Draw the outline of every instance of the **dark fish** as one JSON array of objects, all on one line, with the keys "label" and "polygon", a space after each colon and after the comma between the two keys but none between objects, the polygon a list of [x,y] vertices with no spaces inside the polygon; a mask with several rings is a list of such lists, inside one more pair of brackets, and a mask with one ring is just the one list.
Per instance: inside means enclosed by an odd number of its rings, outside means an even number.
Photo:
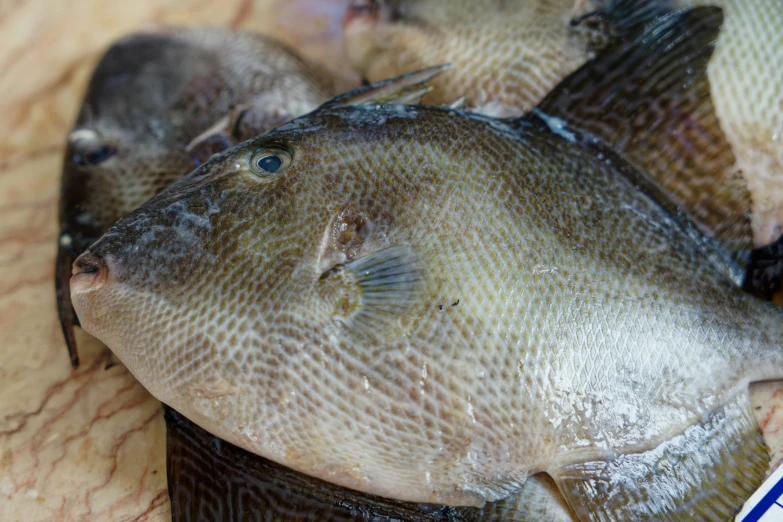
[{"label": "dark fish", "polygon": [[[217,156],[120,221],[76,261],[70,288],[84,328],[105,342],[153,394],[217,436],[304,473],[366,493],[410,501],[479,507],[519,492],[535,472],[549,473],[580,520],[725,520],[734,515],[763,479],[770,462],[748,399],[748,382],[783,378],[783,312],[741,291],[722,257],[651,181],[662,160],[672,169],[714,165],[700,146],[653,156],[636,146],[688,135],[691,124],[709,131],[713,120],[700,99],[707,66],[722,19],[719,8],[671,12],[591,64],[593,75],[578,72],[527,118],[498,120],[433,106],[350,105],[350,95]],[[610,90],[598,71],[623,70]],[[596,131],[589,113],[615,124]]]},{"label": "dark fish", "polygon": [[73,325],[77,324],[70,301],[69,280],[73,261],[112,224],[216,152],[312,110],[334,94],[331,79],[282,44],[259,35],[218,29],[197,28],[185,29],[164,28],[129,36],[115,43],[100,60],[91,80],[74,129],[69,135],[63,165],[59,245],[55,273],[58,309],[64,334],[73,366],[79,365]]}]

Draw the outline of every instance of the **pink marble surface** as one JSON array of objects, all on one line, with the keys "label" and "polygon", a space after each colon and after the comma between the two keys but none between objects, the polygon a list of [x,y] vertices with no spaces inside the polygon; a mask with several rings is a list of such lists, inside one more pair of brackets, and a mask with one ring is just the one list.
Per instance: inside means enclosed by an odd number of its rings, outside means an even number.
[{"label": "pink marble surface", "polygon": [[[129,2],[81,1],[7,0],[0,3],[0,240],[0,521],[161,521],[170,519],[165,472],[165,429],[159,403],[149,395],[121,365],[105,370],[109,352],[95,341],[80,335],[81,369],[72,372],[55,314],[53,278],[60,165],[64,138],[73,121],[90,71],[105,46],[119,36],[150,24],[218,24],[261,30],[295,44],[307,56],[338,65],[340,53],[338,24],[346,0],[270,0],[266,1],[148,0]],[[783,437],[783,391],[776,383],[755,386],[754,401],[762,427],[779,462]],[[346,80],[346,85],[355,80],[348,71],[332,65]]]}]

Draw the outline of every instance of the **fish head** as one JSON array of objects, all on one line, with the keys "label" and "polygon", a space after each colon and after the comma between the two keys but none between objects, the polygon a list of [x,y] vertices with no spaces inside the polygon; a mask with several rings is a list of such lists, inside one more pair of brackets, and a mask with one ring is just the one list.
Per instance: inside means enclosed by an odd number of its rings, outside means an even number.
[{"label": "fish head", "polygon": [[145,139],[132,131],[106,122],[97,122],[78,126],[69,134],[63,164],[63,193],[62,226],[80,252],[100,237],[112,223],[135,208],[186,172],[194,167],[193,161],[183,148],[173,148],[153,139]]},{"label": "fish head", "polygon": [[415,115],[415,108],[397,106],[391,109],[336,108],[292,121],[273,132],[220,153],[118,222],[75,263],[71,283],[72,300],[84,328],[111,347],[132,371],[145,375],[165,373],[169,358],[147,357],[163,343],[166,352],[181,358],[197,358],[199,350],[214,348],[228,359],[245,345],[258,353],[309,349],[314,345],[329,345],[329,337],[341,338],[335,315],[340,307],[351,308],[352,302],[335,302],[340,269],[358,259],[399,244],[393,217],[405,203],[404,198],[384,198],[391,188],[382,183],[382,173],[400,164],[401,158],[390,156],[388,139],[412,141],[405,123]]},{"label": "fish head", "polygon": [[[430,191],[415,178],[437,181],[436,167],[426,164],[426,129],[414,135],[418,111],[437,113],[442,124],[456,120],[440,107],[392,106],[333,107],[299,119],[217,155],[118,222],[75,263],[71,285],[72,299],[83,328],[106,343],[150,392],[210,432],[262,456],[317,477],[365,492],[416,501],[480,504],[480,499],[420,489],[427,479],[416,463],[423,445],[435,452],[440,441],[398,429],[411,413],[407,406],[391,413],[377,404],[387,400],[422,409],[421,400],[394,379],[398,368],[410,366],[400,359],[383,363],[386,358],[406,358],[406,336],[426,310],[438,314],[432,293],[438,286],[429,275],[433,260],[428,249],[413,238],[446,222],[422,218],[420,201],[434,201]],[[345,423],[367,425],[358,440],[345,437]],[[369,367],[381,368],[371,382],[365,380]],[[417,362],[410,379],[421,380],[421,364]],[[370,385],[377,387],[377,395],[367,394]],[[442,135],[454,136],[441,126]]]}]

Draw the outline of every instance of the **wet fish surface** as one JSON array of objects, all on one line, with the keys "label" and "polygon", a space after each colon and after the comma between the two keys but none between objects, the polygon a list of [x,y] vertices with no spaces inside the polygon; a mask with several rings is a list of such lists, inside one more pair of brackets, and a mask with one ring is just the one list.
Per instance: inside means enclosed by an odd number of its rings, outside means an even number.
[{"label": "wet fish surface", "polygon": [[268,130],[294,117],[310,111],[334,95],[330,78],[280,43],[260,35],[213,28],[160,28],[129,36],[115,43],[102,57],[92,77],[74,129],[69,135],[63,165],[61,202],[59,211],[60,229],[56,274],[57,302],[64,334],[74,366],[79,364],[73,332],[74,316],[70,301],[68,284],[73,261],[117,220],[190,171],[213,153]]},{"label": "wet fish surface", "polygon": [[[616,2],[589,0],[459,0],[455,1],[429,0],[355,0],[350,3],[345,20],[345,48],[351,62],[371,83],[443,63],[454,63],[455,69],[433,81],[434,90],[424,101],[428,103],[443,104],[465,96],[468,108],[493,116],[521,116],[536,106],[563,78],[594,57],[613,31],[624,32],[632,25],[670,9],[670,2],[662,0],[621,0]],[[594,24],[575,22],[594,12],[601,12],[601,20]]]},{"label": "wet fish surface", "polygon": [[678,0],[678,5],[687,6],[713,4],[724,8],[726,21],[717,42],[715,54],[708,71],[714,101],[721,126],[737,158],[736,168],[747,181],[753,200],[753,224],[755,245],[768,245],[783,235],[783,0],[717,0],[710,2],[703,0]]},{"label": "wet fish surface", "polygon": [[[84,327],[106,343],[153,394],[213,434],[299,471],[360,491],[415,502],[478,506],[519,492],[531,473],[548,472],[580,520],[717,520],[730,518],[761,482],[770,462],[748,400],[748,382],[783,378],[781,311],[742,292],[703,241],[671,214],[637,169],[656,166],[630,148],[628,163],[610,147],[627,135],[599,136],[541,110],[521,119],[501,121],[437,107],[327,104],[318,111],[218,155],[118,223],[75,262],[71,287],[74,304]],[[605,59],[627,69],[628,91],[659,95],[662,114],[646,103],[617,116],[679,129],[678,111],[701,109],[687,98],[705,70],[722,20],[719,8],[672,12]],[[574,94],[599,105],[608,101],[601,86],[576,79]]]},{"label": "wet fish surface", "polygon": [[[63,220],[65,244],[61,244],[60,260],[67,272],[57,287],[68,286],[71,261],[111,223],[216,152],[261,133],[324,102],[333,91],[328,78],[273,41],[252,35],[224,30],[163,28],[122,39],[107,53],[98,65],[65,161],[65,182],[68,187],[62,208],[72,219],[75,212],[90,210],[103,219],[92,221],[94,229],[86,229],[84,220]],[[551,498],[552,483],[536,478],[515,498],[480,509],[412,505],[371,497],[286,470],[203,431],[172,410],[166,408],[167,464],[173,521],[178,522],[207,519],[233,521],[274,516],[276,520],[354,520],[363,515],[365,520],[561,520],[555,517],[568,509]],[[66,239],[76,236],[79,245],[68,244]],[[70,309],[70,300],[61,304],[66,312]]]}]

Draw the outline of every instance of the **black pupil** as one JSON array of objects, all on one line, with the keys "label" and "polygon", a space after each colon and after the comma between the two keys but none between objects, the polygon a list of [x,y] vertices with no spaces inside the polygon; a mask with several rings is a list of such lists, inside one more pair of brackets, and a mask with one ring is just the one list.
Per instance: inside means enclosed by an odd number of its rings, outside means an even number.
[{"label": "black pupil", "polygon": [[272,173],[277,171],[282,165],[282,160],[278,156],[270,155],[271,156],[266,156],[257,160],[257,166],[264,171]]},{"label": "black pupil", "polygon": [[81,166],[90,166],[99,164],[105,161],[117,152],[110,145],[100,145],[89,148],[82,152],[77,152],[74,156],[74,161]]}]

